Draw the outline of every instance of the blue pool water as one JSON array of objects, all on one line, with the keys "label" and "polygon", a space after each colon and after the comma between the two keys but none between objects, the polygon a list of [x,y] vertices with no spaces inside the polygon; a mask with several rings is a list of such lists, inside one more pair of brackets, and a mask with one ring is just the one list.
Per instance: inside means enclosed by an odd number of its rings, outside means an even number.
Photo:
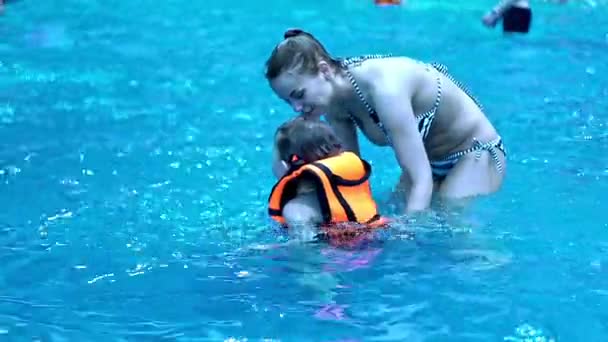
[{"label": "blue pool water", "polygon": [[[493,1],[470,0],[463,4],[440,1],[413,1],[399,8],[378,8],[363,0],[291,2],[287,1],[168,1],[67,0],[11,2],[0,18],[0,341],[570,341],[606,341],[608,334],[608,71],[608,4],[576,1],[564,6],[536,2],[532,34],[525,37],[503,37],[499,29],[488,30],[480,25],[480,17]],[[464,213],[414,222],[407,227],[417,233],[413,241],[397,227],[372,245],[351,252],[321,245],[263,249],[258,246],[284,241],[270,226],[264,207],[274,180],[269,168],[270,144],[275,127],[292,114],[270,91],[263,77],[263,63],[286,27],[302,26],[317,35],[336,56],[388,52],[444,63],[482,99],[490,117],[506,141],[509,152],[508,178],[500,193],[474,202]],[[363,142],[363,156],[374,164],[373,187],[385,211],[391,211],[388,196],[399,175],[391,152]]]}]

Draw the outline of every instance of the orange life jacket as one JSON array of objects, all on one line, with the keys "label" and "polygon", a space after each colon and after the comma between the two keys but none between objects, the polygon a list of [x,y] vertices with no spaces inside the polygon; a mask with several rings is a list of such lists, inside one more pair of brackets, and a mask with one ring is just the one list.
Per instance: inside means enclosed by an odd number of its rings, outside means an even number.
[{"label": "orange life jacket", "polygon": [[365,230],[386,226],[387,220],[379,215],[376,202],[373,200],[369,180],[371,172],[371,166],[352,152],[344,152],[339,155],[314,162],[305,164],[285,175],[275,184],[269,197],[269,215],[276,221],[284,225],[285,221],[282,212],[286,204],[296,196],[298,184],[304,178],[313,182],[317,192],[323,219],[322,226],[341,225],[346,224],[352,227],[357,224]]}]

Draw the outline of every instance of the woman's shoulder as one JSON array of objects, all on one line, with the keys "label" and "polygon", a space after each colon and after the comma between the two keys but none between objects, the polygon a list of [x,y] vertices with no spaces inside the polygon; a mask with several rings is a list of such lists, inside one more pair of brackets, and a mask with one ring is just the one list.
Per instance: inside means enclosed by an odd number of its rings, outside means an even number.
[{"label": "woman's shoulder", "polygon": [[343,57],[338,59],[338,60],[342,66],[350,67],[359,66],[363,64],[374,64],[393,63],[397,61],[401,63],[413,65],[427,65],[428,63],[416,58],[411,57],[403,55],[399,55],[388,53],[386,54],[367,54],[351,56]]},{"label": "woman's shoulder", "polygon": [[417,71],[423,71],[430,68],[431,64],[406,56],[387,56],[387,57],[375,59],[369,59],[359,65],[362,73],[370,75],[374,78],[379,77],[387,77],[392,78],[397,77],[402,79],[407,78],[414,77]]},{"label": "woman's shoulder", "polygon": [[433,76],[428,71],[433,67],[432,64],[411,57],[396,55],[364,55],[366,56],[351,57],[341,60],[347,62],[344,64],[352,74],[354,78],[364,92],[368,92],[376,95],[381,94],[403,94],[408,88],[412,91],[425,84],[428,78]]},{"label": "woman's shoulder", "polygon": [[404,87],[411,88],[420,82],[417,82],[428,76],[427,70],[431,65],[409,57],[401,56],[395,56],[390,58],[375,61],[371,61],[362,68],[362,74],[371,89],[379,86],[386,90],[386,87],[393,88],[396,92]]}]

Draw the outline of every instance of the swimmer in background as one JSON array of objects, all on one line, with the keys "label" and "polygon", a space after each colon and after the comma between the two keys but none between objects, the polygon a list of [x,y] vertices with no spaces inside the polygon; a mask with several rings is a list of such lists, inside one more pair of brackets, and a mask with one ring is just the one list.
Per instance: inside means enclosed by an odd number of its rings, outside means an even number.
[{"label": "swimmer in background", "polygon": [[369,180],[371,166],[354,153],[345,150],[330,125],[317,119],[308,119],[298,116],[282,124],[275,133],[273,159],[273,172],[279,180],[274,186],[269,197],[269,214],[271,218],[288,229],[289,235],[299,240],[312,240],[319,238],[335,241],[346,238],[356,238],[372,230],[386,226],[387,220],[379,215],[377,205],[372,196]]},{"label": "swimmer in background", "polygon": [[[501,18],[503,21],[503,32],[508,33],[528,33],[530,29],[532,18],[532,13],[529,2],[528,0],[502,0],[482,17],[483,24],[488,27],[494,27]],[[551,2],[562,4],[568,3],[568,0],[552,0]]]},{"label": "swimmer in background", "polygon": [[503,32],[508,33],[528,33],[530,29],[532,18],[532,13],[529,2],[528,0],[501,0],[489,11],[482,17],[483,24],[488,27],[494,27],[502,18],[503,24]]}]

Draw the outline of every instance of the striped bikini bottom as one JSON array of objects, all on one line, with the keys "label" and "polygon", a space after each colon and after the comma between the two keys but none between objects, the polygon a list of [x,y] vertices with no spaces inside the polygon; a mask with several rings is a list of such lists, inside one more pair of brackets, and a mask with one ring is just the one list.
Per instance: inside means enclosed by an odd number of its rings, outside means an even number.
[{"label": "striped bikini bottom", "polygon": [[444,179],[451,170],[458,162],[462,157],[470,153],[476,152],[476,159],[481,158],[481,152],[485,150],[489,152],[496,165],[498,171],[502,174],[503,166],[501,161],[499,158],[497,150],[500,150],[506,157],[506,149],[500,136],[499,137],[491,141],[483,143],[475,139],[473,144],[470,148],[460,151],[452,153],[445,157],[431,162],[431,167],[433,175],[433,179],[436,181],[440,181]]}]

